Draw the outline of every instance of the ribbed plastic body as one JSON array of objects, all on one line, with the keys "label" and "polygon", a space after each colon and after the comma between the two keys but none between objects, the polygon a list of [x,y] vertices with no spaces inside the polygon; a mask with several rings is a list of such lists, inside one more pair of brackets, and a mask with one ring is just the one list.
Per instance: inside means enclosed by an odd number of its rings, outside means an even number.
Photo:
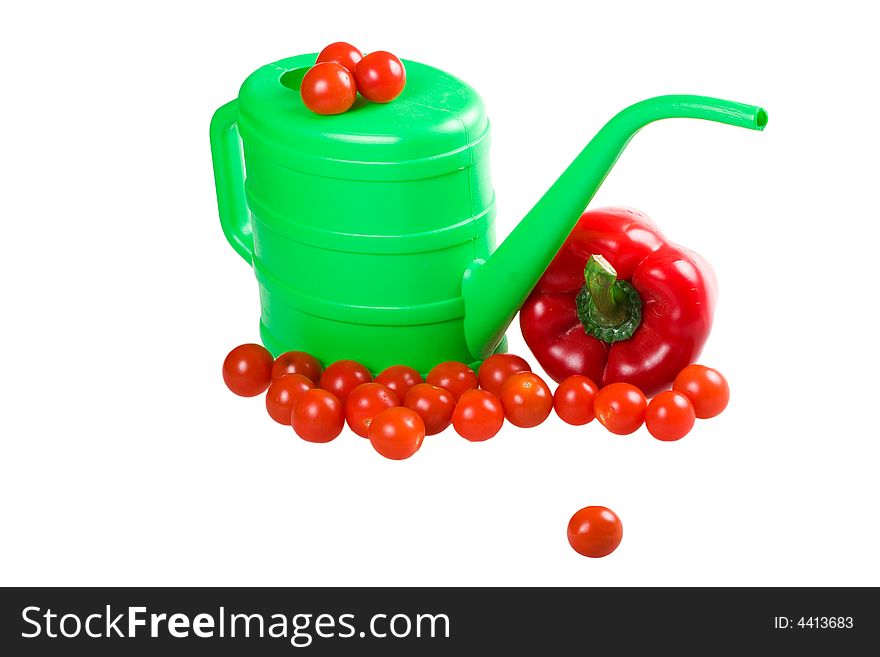
[{"label": "ribbed plastic body", "polygon": [[[243,206],[234,200],[235,188],[223,224],[230,241],[253,266],[260,288],[262,341],[275,354],[294,349],[307,351],[326,363],[345,358],[358,360],[375,372],[394,364],[406,364],[424,372],[443,360],[474,361],[463,334],[462,274],[475,259],[487,258],[494,248],[494,196],[490,181],[488,157],[489,128],[482,102],[475,91],[457,79],[436,69],[407,60],[407,85],[401,97],[386,105],[359,102],[347,114],[320,117],[304,107],[297,86],[316,56],[306,54],[260,68],[242,86],[238,101],[217,112],[212,129],[212,143],[231,129],[240,134],[246,171]],[[215,143],[215,159],[235,156]],[[235,174],[223,184],[236,186]],[[218,175],[218,198],[223,177]]]}]

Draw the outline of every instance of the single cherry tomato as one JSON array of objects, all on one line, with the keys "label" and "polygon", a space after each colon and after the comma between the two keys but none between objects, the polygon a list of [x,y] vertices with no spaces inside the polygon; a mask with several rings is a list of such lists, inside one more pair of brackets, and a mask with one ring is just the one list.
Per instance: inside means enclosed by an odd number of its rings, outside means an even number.
[{"label": "single cherry tomato", "polygon": [[372,421],[380,412],[401,405],[398,397],[390,388],[378,383],[370,382],[361,384],[349,394],[345,403],[345,414],[348,425],[355,433],[364,438],[368,437],[368,430]]},{"label": "single cherry tomato", "polygon": [[581,555],[594,558],[604,557],[613,552],[619,545],[623,536],[622,524],[618,516],[608,508],[600,506],[588,506],[577,511],[571,518],[568,524],[567,531],[568,540],[572,548]]},{"label": "single cherry tomato", "polygon": [[325,115],[340,114],[350,109],[356,99],[357,91],[354,77],[343,65],[333,62],[322,62],[314,65],[303,77],[300,87],[301,96],[306,107],[315,113]]},{"label": "single cherry tomato", "polygon": [[502,385],[500,397],[506,419],[516,426],[526,428],[535,427],[547,419],[553,407],[553,396],[547,384],[537,375],[531,372],[519,372],[508,377]]},{"label": "single cherry tomato", "polygon": [[676,441],[688,434],[695,424],[695,412],[692,404],[684,394],[673,390],[669,390],[657,394],[649,403],[645,415],[645,424],[650,434],[658,440],[667,441]]},{"label": "single cherry tomato", "polygon": [[373,377],[367,368],[353,360],[341,360],[333,363],[326,368],[320,378],[320,387],[334,394],[344,406],[349,394],[360,384],[370,382]]},{"label": "single cherry tomato", "polygon": [[459,435],[472,442],[484,441],[496,435],[503,425],[504,419],[504,410],[499,399],[487,390],[466,390],[457,403],[452,418],[453,427]]},{"label": "single cherry tomato", "polygon": [[395,407],[383,411],[376,416],[370,425],[368,435],[371,444],[378,453],[392,460],[401,460],[411,457],[421,447],[425,434],[425,427],[421,417],[415,412],[405,407]]},{"label": "single cherry tomato", "polygon": [[647,400],[641,390],[631,384],[619,382],[606,386],[599,391],[594,400],[594,410],[596,418],[611,432],[620,435],[625,435],[635,432],[644,422]]},{"label": "single cherry tomato", "polygon": [[293,407],[294,403],[302,393],[315,387],[311,379],[301,374],[287,374],[273,381],[268,389],[265,400],[268,413],[276,422],[290,426]]},{"label": "single cherry tomato", "polygon": [[696,418],[706,419],[717,416],[727,407],[729,400],[729,386],[722,374],[716,370],[702,365],[694,364],[683,369],[678,375],[673,384],[673,389],[686,395],[693,405]]},{"label": "single cherry tomato", "polygon": [[406,80],[406,74],[404,64],[394,55],[385,51],[375,51],[364,56],[356,66],[355,75],[358,91],[369,101],[380,103],[390,102],[400,95],[404,88]]},{"label": "single cherry tomato", "polygon": [[274,360],[270,352],[262,346],[257,344],[244,344],[233,349],[225,358],[222,369],[224,382],[231,391],[240,396],[251,397],[259,395],[267,389],[271,381],[271,371]]},{"label": "single cherry tomato", "polygon": [[314,388],[301,393],[294,404],[291,419],[292,426],[297,435],[307,441],[317,443],[326,443],[336,438],[341,432],[344,426],[344,418],[343,405],[334,395],[327,391],[319,388]]},{"label": "single cherry tomato", "polygon": [[594,408],[594,401],[599,389],[595,383],[586,376],[578,375],[572,375],[563,380],[558,386],[554,395],[554,407],[558,416],[565,422],[572,425],[583,425],[592,421],[595,417]]},{"label": "single cherry tomato", "polygon": [[290,351],[280,355],[275,361],[272,370],[272,380],[274,381],[287,374],[300,374],[311,380],[316,386],[319,382],[323,369],[320,363],[314,356],[302,351]]},{"label": "single cherry tomato", "polygon": [[357,65],[363,57],[362,52],[349,43],[340,41],[332,43],[324,48],[319,54],[315,63],[332,62],[340,64],[353,74]]},{"label": "single cherry tomato", "polygon": [[465,391],[478,387],[478,379],[476,373],[465,364],[453,361],[448,361],[436,365],[427,375],[426,382],[449,391],[458,400]]},{"label": "single cherry tomato", "polygon": [[532,367],[522,358],[512,354],[501,353],[489,356],[480,366],[478,372],[478,380],[480,388],[488,391],[497,396],[500,396],[501,386],[508,377],[519,372],[530,372]]},{"label": "single cherry tomato", "polygon": [[456,404],[453,395],[445,389],[426,383],[421,383],[412,387],[406,394],[403,405],[419,414],[425,425],[426,435],[434,435],[440,433],[450,425]]},{"label": "single cherry tomato", "polygon": [[423,379],[418,371],[411,367],[399,365],[388,367],[375,377],[375,382],[383,384],[395,392],[400,399],[404,399],[409,390],[415,385],[423,383]]}]

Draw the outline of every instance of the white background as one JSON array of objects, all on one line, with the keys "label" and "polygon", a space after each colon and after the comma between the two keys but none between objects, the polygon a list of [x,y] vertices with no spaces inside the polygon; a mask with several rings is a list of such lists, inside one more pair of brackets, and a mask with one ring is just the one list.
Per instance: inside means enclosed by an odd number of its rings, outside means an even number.
[{"label": "white background", "polygon": [[[377,585],[841,585],[880,584],[877,474],[880,445],[877,414],[878,101],[876,29],[858,3],[701,3],[583,3],[245,2],[154,2],[29,2],[6,7],[0,31],[2,78],[2,299],[0,580],[4,584]],[[651,125],[633,141],[592,205],[628,204],[649,213],[669,234],[714,262],[723,288],[717,323],[702,360],[728,374],[733,392],[728,413],[700,424],[680,443],[660,444],[645,432],[615,438],[596,423],[577,429],[552,418],[536,431],[507,427],[487,444],[470,444],[450,432],[429,440],[409,462],[388,462],[348,431],[330,445],[308,445],[268,418],[261,399],[239,399],[224,389],[219,366],[230,347],[258,339],[258,297],[254,276],[225,242],[217,220],[207,133],[213,109],[233,98],[246,74],[265,63],[342,39],[440,66],[480,89],[493,122],[493,179],[499,201],[499,236],[505,235],[603,123],[628,103],[666,92],[710,94],[765,106],[771,119],[764,134],[690,120]],[[618,551],[606,559],[583,559],[566,544],[565,525],[575,509],[605,504],[621,515],[626,535]],[[516,324],[509,332],[513,351],[526,353]]]}]

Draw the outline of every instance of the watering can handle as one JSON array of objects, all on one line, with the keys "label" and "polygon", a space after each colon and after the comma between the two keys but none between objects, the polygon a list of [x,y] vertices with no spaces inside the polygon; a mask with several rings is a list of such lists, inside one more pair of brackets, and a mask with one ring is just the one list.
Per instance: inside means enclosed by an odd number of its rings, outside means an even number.
[{"label": "watering can handle", "polygon": [[253,261],[253,237],[245,195],[244,180],[244,171],[239,133],[237,125],[238,111],[238,100],[234,100],[217,109],[211,121],[210,138],[219,215],[223,232],[231,245],[250,265]]}]

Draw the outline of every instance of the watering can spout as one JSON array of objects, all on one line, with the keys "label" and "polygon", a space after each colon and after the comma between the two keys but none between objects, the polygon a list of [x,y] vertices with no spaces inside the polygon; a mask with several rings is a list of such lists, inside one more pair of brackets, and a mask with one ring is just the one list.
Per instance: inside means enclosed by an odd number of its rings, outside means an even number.
[{"label": "watering can spout", "polygon": [[601,129],[507,238],[487,260],[474,262],[464,274],[462,289],[465,306],[464,330],[468,348],[476,359],[483,359],[492,353],[518,310],[547,267],[630,140],[644,126],[657,120],[669,118],[693,118],[713,121],[754,130],[763,130],[767,122],[767,113],[759,107],[708,97],[689,95],[666,95],[642,101],[622,110]]}]

